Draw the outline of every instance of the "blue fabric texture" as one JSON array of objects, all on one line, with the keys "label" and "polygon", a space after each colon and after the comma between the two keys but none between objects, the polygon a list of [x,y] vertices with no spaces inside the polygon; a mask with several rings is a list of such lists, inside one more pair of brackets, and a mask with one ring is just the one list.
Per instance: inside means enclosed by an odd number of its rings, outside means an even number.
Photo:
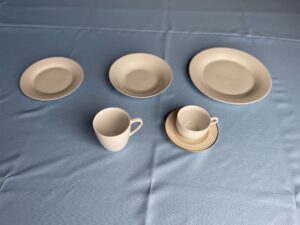
[{"label": "blue fabric texture", "polygon": [[[299,224],[300,190],[300,90],[300,2],[296,0],[257,1],[222,0],[173,0],[155,1],[45,0],[0,0],[0,225],[117,225],[295,225]],[[271,92],[264,100],[251,105],[235,106],[217,102],[201,94],[193,85],[188,74],[188,64],[192,57],[201,50],[219,46],[237,48],[254,55],[264,63],[272,75],[273,85]],[[147,99],[134,99],[121,94],[112,87],[108,79],[108,70],[113,61],[127,53],[146,52],[163,57],[172,67],[174,78],[170,87],[161,95]],[[86,73],[81,87],[69,96],[55,101],[45,102],[32,100],[23,95],[19,88],[19,80],[22,73],[29,65],[40,59],[53,56],[70,57],[80,63]],[[169,141],[164,129],[165,117],[172,109],[189,104],[198,104],[220,119],[218,140],[209,150],[198,153],[188,153],[178,148]],[[93,116],[100,110],[111,106],[122,107],[133,117],[143,117],[144,127],[131,138],[126,148],[118,153],[110,153],[100,146],[93,132],[92,125]]]}]

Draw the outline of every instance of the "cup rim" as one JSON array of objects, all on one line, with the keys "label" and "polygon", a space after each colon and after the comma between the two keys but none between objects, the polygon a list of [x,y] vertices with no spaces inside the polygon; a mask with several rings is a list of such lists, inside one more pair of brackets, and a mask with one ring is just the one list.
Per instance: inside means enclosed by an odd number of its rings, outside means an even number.
[{"label": "cup rim", "polygon": [[[131,118],[130,117],[128,113],[128,112],[121,108],[117,107],[107,107],[109,108],[105,108],[99,111],[96,114],[93,119],[93,123],[92,121],[94,131],[98,134],[105,137],[117,137],[123,134],[124,134],[130,125]],[[126,129],[125,129],[121,132],[115,135],[106,135],[98,131],[95,126],[97,121],[95,120],[99,119],[100,115],[106,111],[108,111],[109,110],[118,110],[126,115],[128,119],[128,124]]]},{"label": "cup rim", "polygon": [[[196,105],[189,105],[185,106],[180,109],[179,110],[177,114],[177,118],[176,118],[178,122],[182,127],[190,132],[194,132],[195,133],[204,131],[209,128],[210,124],[211,115],[208,112],[208,111],[201,107]],[[182,114],[184,110],[187,110],[189,108],[194,108],[199,109],[204,112],[207,116],[208,119],[209,117],[209,122],[207,126],[203,129],[199,130],[193,130],[184,126],[181,120],[180,119],[180,114]]]}]

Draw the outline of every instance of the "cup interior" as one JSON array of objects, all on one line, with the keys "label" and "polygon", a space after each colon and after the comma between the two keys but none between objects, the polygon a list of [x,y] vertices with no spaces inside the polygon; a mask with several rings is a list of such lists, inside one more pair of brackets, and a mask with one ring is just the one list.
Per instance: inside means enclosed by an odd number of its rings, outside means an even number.
[{"label": "cup interior", "polygon": [[130,123],[130,119],[128,114],[124,110],[117,108],[108,108],[101,111],[96,115],[94,119],[93,124],[95,131],[102,135],[107,136],[116,136],[123,133],[129,127]]},{"label": "cup interior", "polygon": [[178,113],[177,118],[180,124],[185,128],[192,131],[200,131],[204,130],[208,128],[210,124],[210,116],[208,112],[200,107],[196,106],[188,106],[181,108]]}]

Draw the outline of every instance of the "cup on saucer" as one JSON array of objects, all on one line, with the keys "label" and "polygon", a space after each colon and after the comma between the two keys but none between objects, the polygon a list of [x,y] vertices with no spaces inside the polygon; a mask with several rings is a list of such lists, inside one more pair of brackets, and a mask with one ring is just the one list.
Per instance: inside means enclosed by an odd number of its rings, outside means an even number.
[{"label": "cup on saucer", "polygon": [[176,119],[176,128],[180,135],[187,139],[192,140],[196,140],[200,141],[205,139],[208,135],[209,128],[212,126],[217,124],[219,120],[217,117],[211,117],[209,113],[206,110],[199,106],[194,105],[190,105],[182,108],[178,111]]},{"label": "cup on saucer", "polygon": [[[191,152],[197,152],[205,150],[209,148],[214,145],[218,137],[219,132],[217,124],[218,119],[210,116],[205,110],[200,107],[196,106],[188,106],[181,108],[172,110],[168,115],[165,122],[165,128],[167,135],[172,142],[177,146],[186,151]],[[179,110],[186,108],[182,110],[179,115]],[[188,114],[187,118],[181,118],[186,116]],[[181,133],[177,130],[181,129]],[[176,127],[178,122],[178,128]]]}]

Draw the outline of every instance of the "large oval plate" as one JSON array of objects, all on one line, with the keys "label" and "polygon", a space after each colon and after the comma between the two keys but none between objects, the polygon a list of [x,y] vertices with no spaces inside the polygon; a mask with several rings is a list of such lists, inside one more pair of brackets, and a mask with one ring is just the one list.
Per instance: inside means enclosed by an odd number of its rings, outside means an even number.
[{"label": "large oval plate", "polygon": [[236,49],[228,48],[212,48],[203,51],[194,56],[189,66],[189,74],[194,84],[201,92],[209,97],[221,102],[233,104],[247,104],[256,102],[264,98],[270,92],[272,84],[272,78],[266,67],[257,59],[253,56],[245,52]]}]

